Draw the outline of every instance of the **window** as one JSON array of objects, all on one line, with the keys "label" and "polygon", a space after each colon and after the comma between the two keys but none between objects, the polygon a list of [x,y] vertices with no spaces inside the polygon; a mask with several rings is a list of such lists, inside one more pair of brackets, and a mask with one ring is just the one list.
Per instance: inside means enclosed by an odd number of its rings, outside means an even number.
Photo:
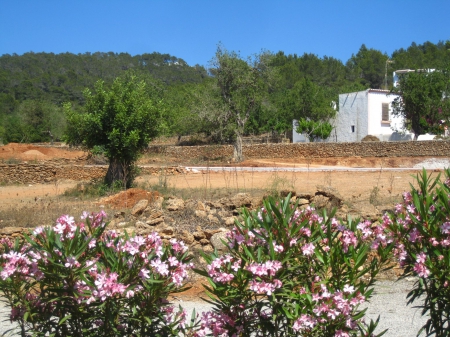
[{"label": "window", "polygon": [[351,125],[351,132],[354,133],[355,131],[355,126],[353,125]]},{"label": "window", "polygon": [[382,103],[382,122],[389,122],[389,103]]}]

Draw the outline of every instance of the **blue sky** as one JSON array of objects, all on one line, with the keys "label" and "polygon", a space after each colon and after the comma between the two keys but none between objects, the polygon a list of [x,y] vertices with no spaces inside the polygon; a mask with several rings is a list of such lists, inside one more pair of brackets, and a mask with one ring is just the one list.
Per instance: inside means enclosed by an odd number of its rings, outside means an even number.
[{"label": "blue sky", "polygon": [[450,0],[407,1],[363,0],[356,1],[344,0],[325,1],[293,0],[267,1],[203,0],[182,1],[168,0],[163,1],[117,0],[0,0],[0,55],[5,54],[32,52],[76,53],[93,52],[126,52],[133,55],[152,52],[167,53],[183,59],[191,65],[199,64],[207,66],[220,42],[229,50],[238,51],[244,57],[265,50],[274,52],[283,51],[287,54],[313,53],[319,56],[331,56],[346,62],[364,43],[369,48],[377,49],[390,55],[396,49],[408,47],[413,41],[419,44],[428,41],[434,42],[450,40]]}]

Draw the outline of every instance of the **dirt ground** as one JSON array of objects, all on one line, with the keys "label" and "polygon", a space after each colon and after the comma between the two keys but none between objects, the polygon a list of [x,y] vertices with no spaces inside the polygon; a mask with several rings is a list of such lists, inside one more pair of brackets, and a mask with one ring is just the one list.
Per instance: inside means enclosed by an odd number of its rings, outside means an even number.
[{"label": "dirt ground", "polygon": [[[354,168],[359,167],[372,167],[378,169],[373,172],[332,171],[326,172],[266,172],[248,171],[244,172],[230,171],[215,172],[209,171],[202,173],[161,177],[151,176],[142,176],[137,178],[136,182],[150,186],[163,184],[169,188],[203,191],[210,196],[217,189],[228,189],[230,193],[256,190],[267,191],[289,189],[304,193],[314,193],[317,185],[324,185],[331,186],[338,190],[345,200],[356,203],[368,201],[375,188],[381,204],[385,204],[398,198],[403,191],[409,189],[409,184],[414,182],[413,176],[419,171],[390,171],[385,168],[401,167],[411,167],[427,158],[422,157],[418,158],[328,158],[307,160],[303,158],[277,159],[270,160],[264,159],[243,161],[239,166],[252,167],[293,167],[314,168],[321,166],[334,166]],[[6,162],[25,161],[52,161],[60,159],[84,161],[88,158],[87,153],[77,150],[69,150],[65,148],[36,146],[29,144],[10,144],[0,147],[0,161]],[[18,185],[0,187],[0,209],[13,205],[17,206],[38,198],[56,196],[75,186],[77,182],[73,180],[59,181],[55,184]],[[176,162],[176,158],[164,158],[164,165],[170,165]],[[154,165],[163,165],[153,157]],[[147,164],[144,157],[141,162]]]}]

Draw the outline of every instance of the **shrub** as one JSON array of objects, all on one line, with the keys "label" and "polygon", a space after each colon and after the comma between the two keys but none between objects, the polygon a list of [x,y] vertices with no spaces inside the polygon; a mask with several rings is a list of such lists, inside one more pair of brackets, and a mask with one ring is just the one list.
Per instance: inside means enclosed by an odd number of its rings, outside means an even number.
[{"label": "shrub", "polygon": [[394,251],[400,263],[405,269],[402,278],[413,275],[419,277],[413,288],[407,295],[409,304],[419,300],[424,303],[418,306],[422,309],[422,315],[428,314],[429,318],[418,334],[425,330],[427,335],[448,336],[450,332],[450,237],[450,169],[446,169],[444,183],[440,182],[440,174],[435,178],[429,177],[424,169],[421,174],[416,176],[418,187],[411,186],[411,191],[403,194],[403,203],[396,205],[395,213],[392,217],[385,216],[384,221],[389,227],[396,245]]},{"label": "shrub", "polygon": [[[203,314],[197,336],[340,336],[370,335],[375,330],[377,321],[366,325],[363,320],[366,309],[362,310],[359,306],[371,297],[375,277],[387,261],[392,247],[385,239],[385,229],[382,225],[373,227],[370,222],[349,221],[347,225],[335,219],[332,212],[328,217],[325,212],[319,215],[311,208],[299,211],[296,205],[291,204],[289,195],[283,200],[267,199],[259,212],[250,212],[244,209],[242,222],[237,222],[228,237],[229,252],[221,257],[215,253],[204,256],[208,264],[206,269],[197,271],[208,278],[207,290],[215,310]],[[377,254],[371,253],[371,246],[376,250]]]},{"label": "shrub", "polygon": [[61,216],[54,227],[38,227],[29,236],[25,234],[25,241],[2,239],[3,252],[0,256],[0,285],[7,303],[11,308],[10,319],[19,323],[22,337],[30,332],[35,336],[178,336],[180,332],[184,332],[186,318],[185,313],[170,306],[166,297],[171,293],[183,290],[183,285],[187,275],[187,271],[191,266],[184,244],[174,239],[165,245],[156,232],[145,237],[139,236],[118,235],[115,231],[105,231],[104,213],[84,214],[82,218],[85,222],[75,223],[73,217]]}]

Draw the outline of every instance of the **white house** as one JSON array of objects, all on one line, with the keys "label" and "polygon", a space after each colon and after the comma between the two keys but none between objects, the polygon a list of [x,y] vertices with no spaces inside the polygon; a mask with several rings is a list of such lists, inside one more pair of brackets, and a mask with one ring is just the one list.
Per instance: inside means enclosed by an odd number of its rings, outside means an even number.
[{"label": "white house", "polygon": [[401,117],[392,115],[392,102],[399,95],[391,94],[389,90],[373,89],[351,93],[339,94],[339,107],[334,124],[334,129],[328,141],[347,142],[354,142],[361,141],[365,136],[370,135],[375,136],[383,141],[411,140],[411,134],[402,134],[393,130],[401,130],[403,127],[403,118]]}]

